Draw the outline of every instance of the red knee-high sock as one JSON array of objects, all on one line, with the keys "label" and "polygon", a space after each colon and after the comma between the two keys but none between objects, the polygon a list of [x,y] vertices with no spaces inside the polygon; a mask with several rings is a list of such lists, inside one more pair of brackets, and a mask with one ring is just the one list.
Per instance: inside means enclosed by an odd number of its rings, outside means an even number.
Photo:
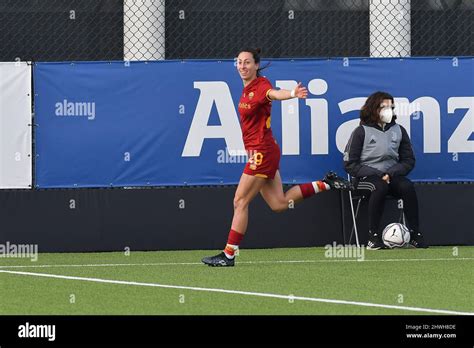
[{"label": "red knee-high sock", "polygon": [[319,192],[326,191],[330,189],[329,185],[322,181],[313,181],[315,182],[300,184],[299,186],[301,190],[304,199],[308,198],[315,194]]},{"label": "red knee-high sock", "polygon": [[244,236],[243,234],[239,233],[238,232],[231,229],[229,233],[228,239],[224,252],[228,258],[233,258],[235,255],[235,253],[239,246]]}]

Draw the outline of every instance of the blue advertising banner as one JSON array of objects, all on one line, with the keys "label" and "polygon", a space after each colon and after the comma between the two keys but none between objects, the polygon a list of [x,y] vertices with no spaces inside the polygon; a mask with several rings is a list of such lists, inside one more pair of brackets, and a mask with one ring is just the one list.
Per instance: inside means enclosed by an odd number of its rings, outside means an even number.
[{"label": "blue advertising banner", "polygon": [[[42,188],[129,186],[204,185],[234,184],[238,182],[246,161],[237,111],[237,106],[243,87],[233,61],[188,60],[183,61],[127,62],[37,63],[34,68],[36,140],[36,186]],[[308,98],[272,102],[272,130],[282,150],[280,170],[284,183],[302,183],[320,178],[330,169],[343,174],[342,153],[352,131],[358,124],[359,111],[368,95],[381,89],[395,96],[397,122],[406,128],[412,140],[417,162],[409,177],[416,181],[474,181],[474,57],[459,58],[366,59],[362,58],[271,60],[271,66],[263,71],[275,88],[293,89],[300,80],[309,90]]]}]

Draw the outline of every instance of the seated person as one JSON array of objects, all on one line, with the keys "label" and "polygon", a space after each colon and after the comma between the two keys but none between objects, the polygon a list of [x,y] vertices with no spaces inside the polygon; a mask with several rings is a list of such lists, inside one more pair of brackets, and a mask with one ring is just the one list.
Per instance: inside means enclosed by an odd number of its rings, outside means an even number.
[{"label": "seated person", "polygon": [[405,129],[395,122],[396,118],[393,112],[394,106],[394,99],[390,94],[383,92],[376,92],[368,97],[360,112],[360,124],[353,132],[345,148],[344,157],[345,170],[355,179],[354,185],[356,190],[353,194],[368,196],[369,224],[369,238],[366,249],[378,250],[384,247],[381,237],[380,221],[383,213],[386,195],[390,194],[395,197],[403,199],[405,213],[411,234],[410,243],[415,248],[428,248],[419,229],[419,220],[417,196],[413,183],[405,176],[414,168],[415,160],[410,139]]}]

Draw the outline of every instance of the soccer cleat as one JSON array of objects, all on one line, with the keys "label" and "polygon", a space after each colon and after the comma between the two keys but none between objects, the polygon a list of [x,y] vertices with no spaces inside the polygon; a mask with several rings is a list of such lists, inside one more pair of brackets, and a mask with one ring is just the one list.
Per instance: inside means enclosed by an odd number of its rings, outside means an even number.
[{"label": "soccer cleat", "polygon": [[370,234],[369,232],[369,239],[367,245],[367,250],[375,250],[384,249],[385,247],[380,237],[376,234]]},{"label": "soccer cleat", "polygon": [[203,263],[213,267],[230,267],[234,266],[234,259],[230,259],[226,256],[224,252],[221,252],[221,253],[215,256],[202,258]]},{"label": "soccer cleat", "polygon": [[417,248],[424,248],[424,249],[428,248],[428,246],[425,242],[423,236],[420,232],[415,232],[412,230],[410,230],[410,241],[409,243],[412,247]]},{"label": "soccer cleat", "polygon": [[334,172],[333,171],[329,171],[325,176],[322,181],[326,183],[333,189],[346,190],[344,191],[354,190],[354,188],[353,184],[349,181],[339,176]]}]

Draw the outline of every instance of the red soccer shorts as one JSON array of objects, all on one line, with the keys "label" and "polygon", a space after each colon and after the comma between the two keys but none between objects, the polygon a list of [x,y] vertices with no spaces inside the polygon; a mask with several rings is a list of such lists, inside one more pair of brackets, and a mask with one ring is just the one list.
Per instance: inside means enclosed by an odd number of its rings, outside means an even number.
[{"label": "red soccer shorts", "polygon": [[279,164],[281,153],[278,144],[274,141],[267,144],[264,144],[259,148],[252,149],[247,151],[249,159],[244,169],[244,174],[270,179],[274,179],[276,172],[279,168]]}]

